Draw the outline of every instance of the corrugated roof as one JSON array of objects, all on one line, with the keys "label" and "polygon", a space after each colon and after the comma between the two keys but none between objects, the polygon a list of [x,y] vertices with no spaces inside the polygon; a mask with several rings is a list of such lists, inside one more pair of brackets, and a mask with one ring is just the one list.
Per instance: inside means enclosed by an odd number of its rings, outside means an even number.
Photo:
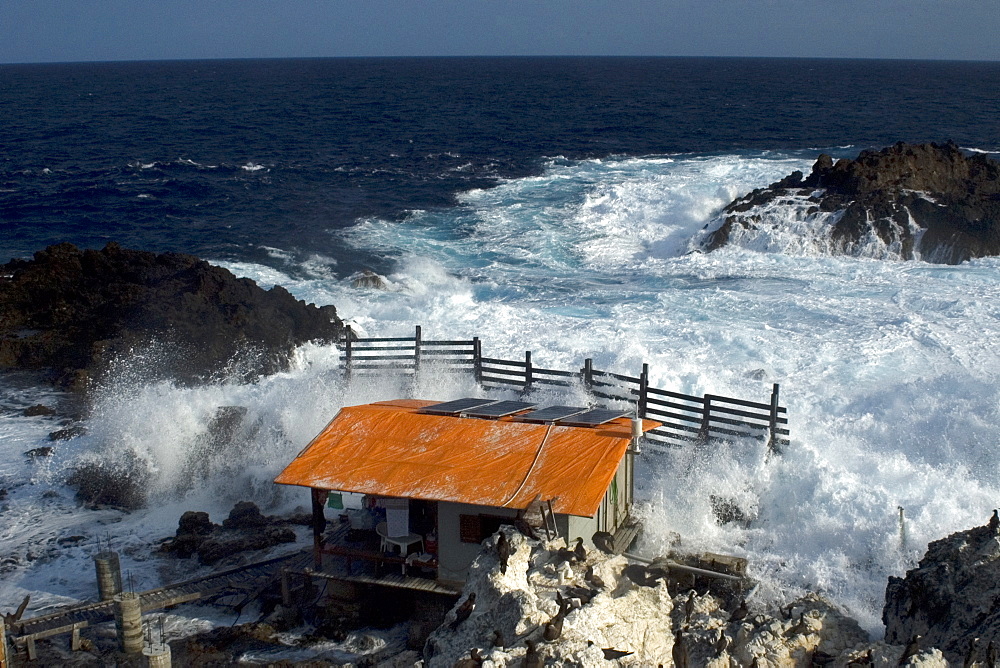
[{"label": "corrugated roof", "polygon": [[[494,420],[423,414],[416,410],[437,402],[414,400],[397,400],[344,408],[275,479],[277,483],[351,492],[522,509],[535,499],[552,500],[554,512],[591,517],[596,513],[629,443],[632,429],[628,417],[590,428],[523,423],[510,418]],[[655,428],[659,423],[644,420],[643,431]]]}]

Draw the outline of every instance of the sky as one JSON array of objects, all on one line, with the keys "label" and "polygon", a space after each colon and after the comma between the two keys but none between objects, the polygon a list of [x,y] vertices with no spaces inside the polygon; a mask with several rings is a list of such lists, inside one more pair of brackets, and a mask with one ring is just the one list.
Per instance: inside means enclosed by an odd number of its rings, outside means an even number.
[{"label": "sky", "polygon": [[1000,60],[1000,0],[132,0],[0,0],[0,63],[235,58],[390,56],[562,55],[806,57]]}]

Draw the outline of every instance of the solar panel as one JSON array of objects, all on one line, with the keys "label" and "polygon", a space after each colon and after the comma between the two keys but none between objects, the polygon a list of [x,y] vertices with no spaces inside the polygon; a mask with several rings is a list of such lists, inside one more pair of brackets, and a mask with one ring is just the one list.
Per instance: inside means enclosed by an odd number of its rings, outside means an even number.
[{"label": "solar panel", "polygon": [[534,407],[536,404],[526,402],[507,400],[472,409],[467,411],[462,411],[462,414],[471,417],[496,418],[502,417]]},{"label": "solar panel", "polygon": [[518,419],[523,421],[540,423],[551,422],[587,411],[585,407],[558,406],[547,407],[529,412],[519,416]]},{"label": "solar panel", "polygon": [[427,414],[448,415],[457,415],[472,409],[496,403],[498,401],[494,399],[472,398],[465,398],[436,404],[422,408],[418,412]]},{"label": "solar panel", "polygon": [[557,424],[568,426],[596,426],[612,420],[630,414],[626,411],[603,409],[593,409],[569,417],[557,420]]}]

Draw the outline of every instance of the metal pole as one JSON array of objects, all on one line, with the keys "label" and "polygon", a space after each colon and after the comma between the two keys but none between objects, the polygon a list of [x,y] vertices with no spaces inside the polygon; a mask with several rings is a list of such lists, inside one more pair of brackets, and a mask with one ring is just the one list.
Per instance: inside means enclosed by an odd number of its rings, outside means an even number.
[{"label": "metal pole", "polygon": [[354,339],[353,333],[349,324],[346,328],[345,355],[345,379],[349,381],[351,379],[352,369],[352,342]]},{"label": "metal pole", "polygon": [[709,437],[712,395],[705,394],[704,399],[704,403],[702,421],[701,427],[699,435],[703,443],[708,441]]},{"label": "metal pole", "polygon": [[647,417],[646,416],[648,391],[648,383],[649,367],[647,363],[643,363],[642,367],[642,371],[639,377],[639,391],[637,405],[637,409],[638,417],[643,418]]}]

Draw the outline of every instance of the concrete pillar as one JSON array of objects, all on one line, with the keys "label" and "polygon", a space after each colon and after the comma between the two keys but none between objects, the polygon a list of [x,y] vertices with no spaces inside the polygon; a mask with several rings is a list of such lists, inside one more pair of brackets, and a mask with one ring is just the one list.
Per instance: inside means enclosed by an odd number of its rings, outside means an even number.
[{"label": "concrete pillar", "polygon": [[146,659],[149,668],[171,668],[171,652],[169,644],[164,642],[148,644],[143,648],[142,652]]},{"label": "concrete pillar", "polygon": [[126,654],[140,654],[143,649],[143,633],[142,628],[141,605],[139,594],[132,592],[124,592],[113,596],[116,629],[121,648]]},{"label": "concrete pillar", "polygon": [[110,600],[122,590],[119,558],[116,552],[107,551],[94,555],[99,595],[101,601]]}]

